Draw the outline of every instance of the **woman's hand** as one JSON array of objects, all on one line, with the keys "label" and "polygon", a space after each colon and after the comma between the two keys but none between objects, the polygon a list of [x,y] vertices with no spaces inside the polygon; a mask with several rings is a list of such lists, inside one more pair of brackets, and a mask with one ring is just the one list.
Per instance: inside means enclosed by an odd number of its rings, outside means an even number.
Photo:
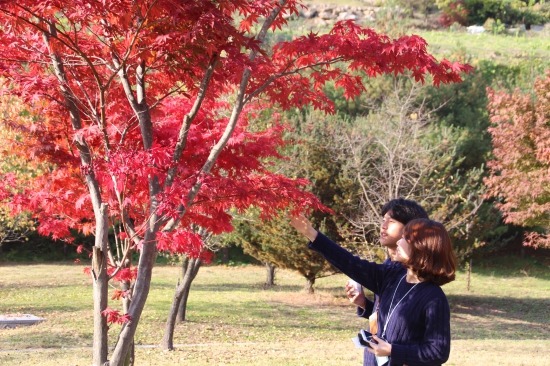
[{"label": "woman's hand", "polygon": [[375,354],[377,356],[390,356],[391,354],[391,344],[380,338],[373,334],[372,338],[378,343],[370,342],[369,341],[370,347],[367,347],[367,350],[371,353]]},{"label": "woman's hand", "polygon": [[318,232],[313,227],[310,221],[303,215],[297,216],[290,216],[290,222],[293,227],[300,233],[307,237],[310,241],[314,241],[317,236]]}]

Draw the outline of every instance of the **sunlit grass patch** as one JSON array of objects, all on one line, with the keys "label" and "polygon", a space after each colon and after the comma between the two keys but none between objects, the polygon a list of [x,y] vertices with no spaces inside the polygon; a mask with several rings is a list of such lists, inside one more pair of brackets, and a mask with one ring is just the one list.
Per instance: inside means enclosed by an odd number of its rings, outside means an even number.
[{"label": "sunlit grass patch", "polygon": [[[352,345],[351,339],[359,328],[366,326],[365,320],[355,316],[355,309],[343,295],[346,276],[339,275],[318,279],[313,296],[303,291],[305,280],[295,272],[280,269],[276,273],[276,287],[264,290],[265,268],[257,266],[230,267],[212,266],[202,268],[192,286],[187,309],[188,321],[177,325],[174,336],[176,351],[166,352],[158,348],[180,269],[172,266],[156,266],[150,294],[135,338],[137,365],[303,365],[328,366],[361,365],[362,353]],[[550,357],[545,350],[550,347],[550,312],[548,265],[509,257],[502,262],[485,261],[474,265],[470,291],[466,290],[466,272],[459,272],[456,281],[443,287],[448,296],[452,312],[452,352],[448,365],[519,365],[525,360],[537,360],[537,364],[550,364]],[[82,272],[82,266],[52,265],[0,266],[0,312],[30,312],[46,318],[45,322],[33,326],[0,330],[0,364],[4,366],[25,365],[89,365],[91,361],[92,327],[92,294],[88,279]],[[110,344],[115,343],[120,326],[112,325],[110,332]],[[501,263],[509,263],[503,271]]]}]

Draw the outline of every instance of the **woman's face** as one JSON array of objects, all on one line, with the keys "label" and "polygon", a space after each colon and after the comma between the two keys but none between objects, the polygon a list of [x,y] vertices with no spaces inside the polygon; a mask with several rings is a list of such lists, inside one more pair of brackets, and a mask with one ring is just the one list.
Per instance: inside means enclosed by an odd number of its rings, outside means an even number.
[{"label": "woman's face", "polygon": [[400,237],[402,238],[397,241],[397,246],[395,254],[394,261],[402,262],[402,263],[406,262],[410,258],[411,252],[411,246],[404,237]]}]

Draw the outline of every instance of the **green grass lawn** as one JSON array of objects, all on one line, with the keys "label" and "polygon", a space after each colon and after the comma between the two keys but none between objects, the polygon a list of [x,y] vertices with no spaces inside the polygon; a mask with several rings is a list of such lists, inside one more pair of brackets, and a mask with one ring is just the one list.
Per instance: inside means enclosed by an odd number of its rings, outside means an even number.
[{"label": "green grass lawn", "polygon": [[442,30],[440,31],[414,31],[428,42],[428,51],[439,58],[444,57],[452,59],[456,58],[457,53],[461,53],[475,60],[491,60],[496,63],[511,65],[516,65],[522,62],[538,63],[548,66],[550,62],[550,38],[542,36],[527,36],[523,35],[517,36],[494,35],[489,33],[475,35],[462,32],[454,32]]},{"label": "green grass lawn", "polygon": [[[236,267],[212,266],[201,268],[192,288],[188,308],[188,321],[177,326],[175,336],[176,350],[169,353],[158,348],[179,271],[177,267],[159,266],[155,268],[150,296],[137,333],[137,365],[361,365],[361,350],[354,348],[351,339],[366,322],[354,315],[354,309],[342,293],[347,277],[338,275],[317,280],[315,295],[309,295],[302,291],[304,281],[297,273],[284,270],[277,271],[275,288],[267,290],[262,287],[265,274],[263,267],[253,266]],[[550,278],[547,264],[508,257],[506,261],[474,267],[470,292],[466,290],[466,276],[461,272],[456,281],[444,287],[451,303],[453,342],[449,365],[513,365],[550,364]],[[2,264],[0,268],[0,314],[27,313],[46,318],[45,322],[32,326],[0,330],[0,364],[5,366],[20,365],[89,365],[91,361],[92,327],[91,305],[91,287],[80,265],[53,264],[11,265]],[[120,327],[113,325],[110,335],[113,342]]]}]

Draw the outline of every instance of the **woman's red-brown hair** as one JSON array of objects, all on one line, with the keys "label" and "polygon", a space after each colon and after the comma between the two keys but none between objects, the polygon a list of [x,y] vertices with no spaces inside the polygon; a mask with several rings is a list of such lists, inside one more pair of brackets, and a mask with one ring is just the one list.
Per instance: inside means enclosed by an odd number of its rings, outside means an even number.
[{"label": "woman's red-brown hair", "polygon": [[411,251],[408,262],[403,263],[409,268],[422,280],[435,283],[439,285],[443,285],[455,279],[456,263],[456,259],[448,232],[441,223],[427,219],[416,219],[409,222],[404,228],[403,235],[411,247]]}]

